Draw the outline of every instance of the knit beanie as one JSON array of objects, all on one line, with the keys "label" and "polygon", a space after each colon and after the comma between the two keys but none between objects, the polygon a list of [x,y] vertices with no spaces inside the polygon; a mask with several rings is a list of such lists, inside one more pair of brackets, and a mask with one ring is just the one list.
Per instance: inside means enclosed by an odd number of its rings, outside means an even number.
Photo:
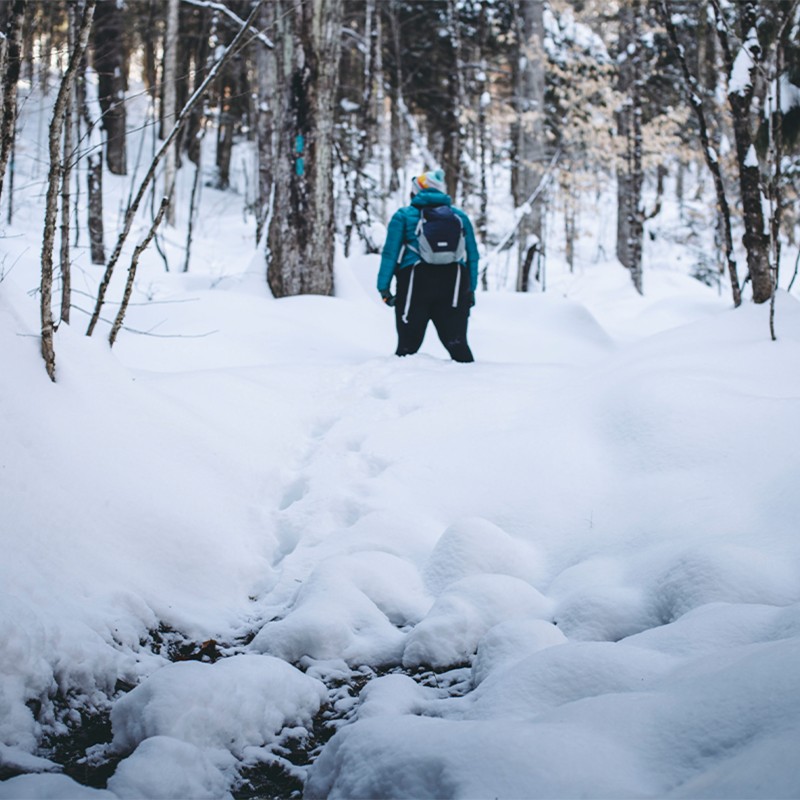
[{"label": "knit beanie", "polygon": [[412,180],[412,194],[415,195],[423,189],[433,189],[446,194],[445,176],[443,170],[437,168],[437,170],[426,172]]}]

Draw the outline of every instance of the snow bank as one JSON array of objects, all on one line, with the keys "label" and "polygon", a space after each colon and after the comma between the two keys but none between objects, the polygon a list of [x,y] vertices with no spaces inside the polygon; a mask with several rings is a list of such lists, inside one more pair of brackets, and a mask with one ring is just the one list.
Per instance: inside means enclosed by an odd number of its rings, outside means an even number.
[{"label": "snow bank", "polygon": [[725,657],[690,659],[676,666],[675,659],[627,645],[577,644],[549,648],[483,683],[471,698],[447,702],[470,707],[464,720],[431,718],[437,707],[430,704],[420,710],[428,716],[370,717],[339,731],[315,764],[305,791],[308,797],[467,797],[495,795],[518,797],[793,797],[800,787],[800,778],[789,754],[800,730],[798,671],[793,667],[800,654],[797,639],[736,648]]}]

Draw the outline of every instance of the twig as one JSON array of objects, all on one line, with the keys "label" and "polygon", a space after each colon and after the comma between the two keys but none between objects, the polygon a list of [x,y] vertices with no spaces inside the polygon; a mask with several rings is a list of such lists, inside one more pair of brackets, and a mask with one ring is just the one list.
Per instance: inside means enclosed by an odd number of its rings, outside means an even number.
[{"label": "twig", "polygon": [[147,247],[155,235],[169,205],[171,192],[163,197],[156,217],[147,234],[134,251],[129,269],[122,301],[109,336],[109,345],[113,346],[123,321],[133,288],[140,255]]},{"label": "twig", "polygon": [[260,31],[256,28],[249,25],[252,15],[248,18],[247,23],[239,17],[224,4],[207,0],[182,0],[182,2],[193,6],[215,10],[224,14],[230,18],[240,26],[246,26],[247,30],[253,33],[255,37],[270,49],[274,49],[274,43]]}]

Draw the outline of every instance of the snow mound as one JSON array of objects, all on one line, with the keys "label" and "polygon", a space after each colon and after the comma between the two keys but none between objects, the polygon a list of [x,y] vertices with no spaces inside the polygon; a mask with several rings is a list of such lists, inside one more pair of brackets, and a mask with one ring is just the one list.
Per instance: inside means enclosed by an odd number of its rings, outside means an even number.
[{"label": "snow mound", "polygon": [[158,798],[162,800],[218,800],[232,797],[228,791],[229,779],[222,768],[233,766],[234,761],[227,751],[208,751],[184,741],[165,736],[154,736],[141,742],[132,755],[122,761],[108,783],[109,789],[122,800],[138,800],[142,798]]},{"label": "snow mound", "polygon": [[426,617],[409,633],[402,659],[403,667],[410,668],[426,665],[435,668],[443,668],[464,663],[474,654],[481,639],[490,628],[506,620],[525,618],[549,618],[552,604],[537,590],[519,578],[505,575],[484,574],[468,576],[450,585],[437,599]]},{"label": "snow mound", "polygon": [[341,658],[351,665],[398,663],[406,640],[403,628],[420,620],[429,606],[418,571],[410,562],[388,553],[376,552],[363,552],[324,560],[304,582],[290,611],[285,618],[266,624],[252,642],[253,649],[296,663],[305,657],[321,660]]},{"label": "snow mound", "polygon": [[170,737],[196,746],[227,750],[241,758],[246,747],[261,747],[274,741],[278,733],[286,726],[308,724],[326,697],[324,685],[281,660],[258,654],[228,657],[211,665],[195,661],[171,664],[159,670],[132,691],[118,700],[112,710],[113,748],[121,753],[130,752],[146,739],[157,736]]},{"label": "snow mound", "polygon": [[358,719],[367,719],[371,717],[399,716],[409,714],[417,714],[422,712],[431,698],[429,696],[430,690],[422,686],[407,675],[392,674],[375,678],[363,689],[359,698]]},{"label": "snow mound", "polygon": [[472,681],[474,686],[478,685],[493,671],[505,665],[519,661],[524,657],[549,647],[567,642],[567,638],[558,627],[544,620],[532,619],[505,621],[491,628],[479,642],[477,653],[472,665]]},{"label": "snow mound", "polygon": [[438,596],[449,586],[459,579],[475,574],[492,573],[511,575],[534,585],[540,576],[539,556],[533,547],[512,537],[496,525],[484,519],[474,518],[460,521],[450,526],[442,535],[430,556],[423,572],[426,588],[434,595]]},{"label": "snow mound", "polygon": [[[588,643],[551,647],[486,680],[476,691],[479,701],[466,697],[450,702],[450,719],[406,715],[388,720],[378,717],[360,720],[336,733],[312,768],[304,791],[307,798],[508,797],[545,798],[568,797],[708,797],[797,797],[800,779],[792,753],[800,733],[800,674],[797,669],[800,645],[796,639],[734,649],[724,661],[713,657],[683,662],[622,644]],[[454,706],[482,715],[480,719],[456,718]]]},{"label": "snow mound", "polygon": [[41,775],[31,774],[17,776],[6,781],[0,782],[0,799],[5,800],[118,800],[118,796],[109,791],[91,788],[83,785],[64,775],[45,774]]},{"label": "snow mound", "polygon": [[617,644],[602,642],[576,642],[543,649],[532,655],[504,665],[490,672],[474,692],[465,699],[464,716],[469,718],[531,720],[545,711],[584,698],[613,693],[642,691],[674,664],[665,654],[643,649],[633,649]]},{"label": "snow mound", "polygon": [[556,602],[554,616],[563,632],[572,639],[615,641],[673,621],[696,608],[712,603],[787,605],[797,600],[800,568],[777,555],[747,547],[717,541],[689,547],[679,544],[648,549],[629,560],[624,568],[612,560],[604,558],[589,559],[562,572],[549,588],[550,594]]}]

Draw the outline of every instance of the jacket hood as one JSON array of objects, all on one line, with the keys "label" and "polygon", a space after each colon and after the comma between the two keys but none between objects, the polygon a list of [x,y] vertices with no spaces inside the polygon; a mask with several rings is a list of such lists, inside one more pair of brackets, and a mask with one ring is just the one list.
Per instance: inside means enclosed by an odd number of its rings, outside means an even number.
[{"label": "jacket hood", "polygon": [[427,206],[452,205],[452,200],[449,195],[434,189],[423,189],[414,196],[411,201],[412,205],[419,208]]}]

